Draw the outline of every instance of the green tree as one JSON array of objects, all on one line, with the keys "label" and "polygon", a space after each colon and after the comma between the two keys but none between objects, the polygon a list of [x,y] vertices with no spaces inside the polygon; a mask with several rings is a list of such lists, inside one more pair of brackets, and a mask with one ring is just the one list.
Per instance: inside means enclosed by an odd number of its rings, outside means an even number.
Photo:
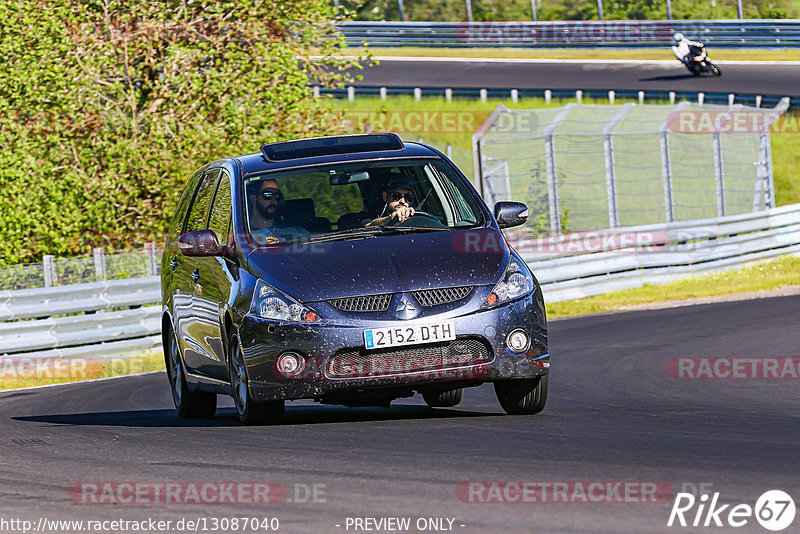
[{"label": "green tree", "polygon": [[7,264],[36,259],[44,253],[75,254],[97,243],[135,244],[162,234],[184,182],[202,163],[228,155],[257,151],[261,143],[329,130],[327,107],[311,95],[309,78],[331,87],[348,79],[344,69],[356,66],[356,62],[335,57],[343,41],[334,24],[344,16],[326,0],[221,0],[216,2],[140,0],[7,0],[0,4],[0,200],[4,209],[0,217],[2,261]]}]

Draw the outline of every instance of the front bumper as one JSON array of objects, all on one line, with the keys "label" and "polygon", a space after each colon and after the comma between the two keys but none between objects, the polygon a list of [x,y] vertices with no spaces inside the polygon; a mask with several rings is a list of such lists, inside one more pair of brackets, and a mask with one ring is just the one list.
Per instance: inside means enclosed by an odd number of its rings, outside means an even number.
[{"label": "front bumper", "polygon": [[[415,370],[386,368],[377,374],[356,368],[350,373],[331,372],[334,355],[357,352],[364,358],[385,356],[390,360],[395,350],[365,351],[363,333],[365,329],[407,324],[412,321],[367,321],[338,319],[314,324],[295,324],[245,316],[239,326],[239,333],[247,368],[251,396],[257,401],[310,398],[319,398],[330,394],[400,386],[414,389],[432,387],[450,382],[468,384],[514,378],[530,378],[547,374],[549,370],[546,317],[540,289],[514,302],[491,309],[479,309],[463,315],[449,316],[440,319],[455,322],[457,340],[476,340],[485,348],[485,356],[476,361],[456,364],[444,362]],[[304,371],[295,377],[287,378],[276,369],[277,356],[287,351],[301,354],[307,362]],[[508,349],[505,342],[506,334],[517,328],[525,329],[531,340],[529,350],[518,354]],[[422,323],[440,320],[434,315],[413,321]],[[426,348],[426,345],[411,345],[409,349]]]}]

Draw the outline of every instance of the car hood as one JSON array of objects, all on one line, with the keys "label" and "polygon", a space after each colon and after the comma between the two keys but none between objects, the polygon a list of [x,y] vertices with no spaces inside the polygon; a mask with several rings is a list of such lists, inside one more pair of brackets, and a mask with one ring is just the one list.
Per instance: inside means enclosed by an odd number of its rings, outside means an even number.
[{"label": "car hood", "polygon": [[500,232],[492,227],[472,230],[456,230],[372,237],[322,243],[301,244],[256,249],[249,254],[248,261],[251,273],[302,302],[309,302],[362,295],[403,292],[429,288],[496,284],[508,259],[508,249]]}]

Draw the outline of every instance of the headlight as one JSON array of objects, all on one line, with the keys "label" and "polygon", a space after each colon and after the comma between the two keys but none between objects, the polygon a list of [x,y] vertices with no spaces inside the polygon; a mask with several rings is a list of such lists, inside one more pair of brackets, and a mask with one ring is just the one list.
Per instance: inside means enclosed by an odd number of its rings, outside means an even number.
[{"label": "headlight", "polygon": [[516,299],[529,293],[535,288],[533,279],[527,268],[523,267],[513,256],[501,278],[485,301],[484,306],[492,306]]},{"label": "headlight", "polygon": [[319,320],[319,316],[313,311],[303,305],[292,298],[259,279],[256,284],[250,309],[250,314],[262,318],[287,321],[300,322],[314,322]]}]

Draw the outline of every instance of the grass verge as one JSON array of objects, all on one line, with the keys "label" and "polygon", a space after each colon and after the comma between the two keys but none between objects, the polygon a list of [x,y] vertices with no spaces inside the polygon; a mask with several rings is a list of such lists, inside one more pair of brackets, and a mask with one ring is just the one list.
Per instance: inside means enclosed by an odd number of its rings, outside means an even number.
[{"label": "grass verge", "polygon": [[[405,47],[386,48],[370,47],[369,51],[373,56],[428,57],[477,58],[563,59],[587,60],[594,59],[643,60],[675,60],[670,48],[666,43],[664,47],[652,48],[606,49],[532,48],[439,48]],[[800,49],[719,49],[709,46],[709,56],[716,60],[763,61],[800,61]],[[364,53],[364,48],[347,48],[344,53],[355,56]]]},{"label": "grass verge", "polygon": [[40,386],[127,375],[161,370],[165,369],[162,350],[153,350],[135,357],[99,359],[95,358],[57,358],[42,360],[27,358],[23,355],[11,357],[6,355],[0,359],[0,390],[4,390]]},{"label": "grass verge", "polygon": [[775,260],[757,263],[743,268],[698,276],[694,276],[661,285],[648,285],[638,288],[610,292],[597,296],[581,299],[547,304],[548,318],[568,317],[596,313],[618,311],[631,306],[650,303],[675,301],[701,297],[710,297],[771,290],[800,284],[800,257],[790,256]]}]

